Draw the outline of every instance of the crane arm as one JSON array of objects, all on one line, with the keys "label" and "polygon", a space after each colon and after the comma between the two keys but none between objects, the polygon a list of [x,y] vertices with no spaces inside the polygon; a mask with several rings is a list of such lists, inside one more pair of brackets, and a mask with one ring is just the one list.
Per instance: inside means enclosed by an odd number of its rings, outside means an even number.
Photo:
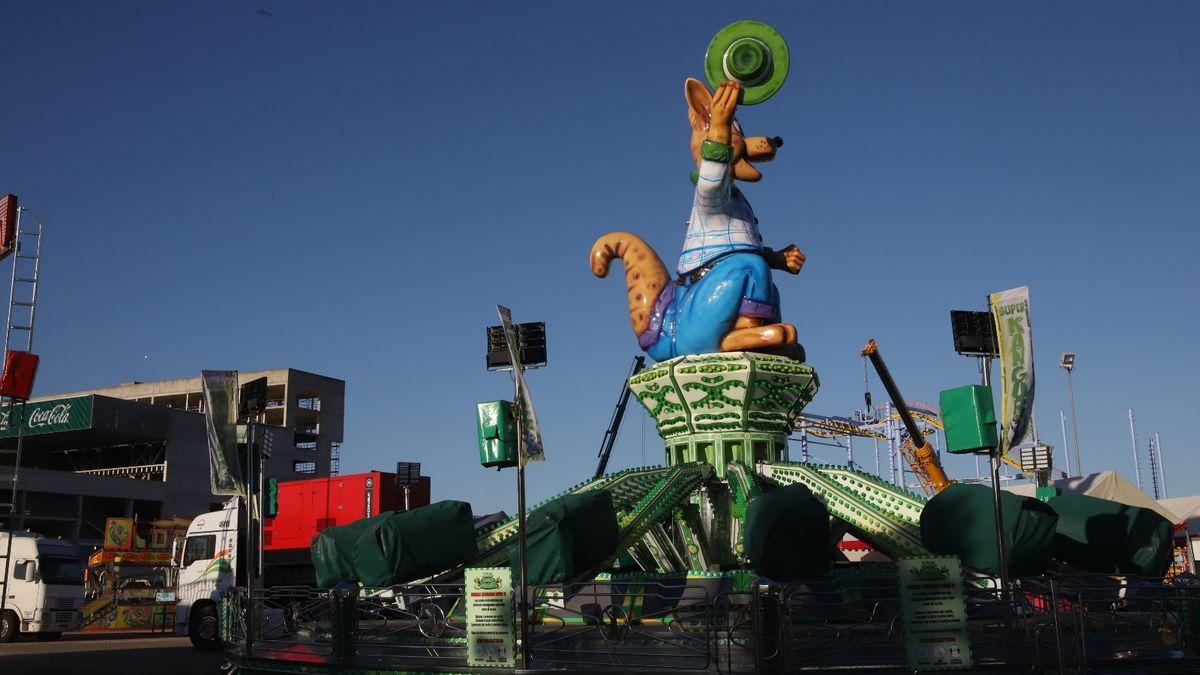
[{"label": "crane arm", "polygon": [[878,346],[875,340],[868,340],[860,355],[870,360],[896,409],[912,443],[912,455],[908,458],[912,469],[931,490],[935,494],[943,490],[952,483],[942,467],[932,446],[927,442],[907,406],[904,399],[878,351]]}]

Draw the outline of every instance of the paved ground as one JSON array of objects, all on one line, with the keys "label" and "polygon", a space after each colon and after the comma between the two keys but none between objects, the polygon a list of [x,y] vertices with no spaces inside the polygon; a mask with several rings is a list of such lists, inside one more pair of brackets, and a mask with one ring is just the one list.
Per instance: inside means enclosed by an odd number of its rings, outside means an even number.
[{"label": "paved ground", "polygon": [[57,642],[40,642],[28,637],[20,637],[14,643],[0,644],[0,673],[29,675],[138,674],[155,675],[218,675],[224,660],[220,653],[201,652],[193,648],[188,638],[165,637],[140,634],[113,636],[75,633],[65,635]]}]

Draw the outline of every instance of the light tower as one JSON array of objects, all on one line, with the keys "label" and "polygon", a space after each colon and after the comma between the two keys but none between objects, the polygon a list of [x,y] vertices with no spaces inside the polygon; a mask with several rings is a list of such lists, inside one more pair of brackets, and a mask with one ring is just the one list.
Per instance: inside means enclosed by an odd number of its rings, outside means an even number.
[{"label": "light tower", "polygon": [[1066,371],[1068,381],[1071,412],[1075,451],[1075,470],[1077,475],[1081,476],[1083,475],[1081,462],[1078,430],[1072,374],[1075,366],[1076,353],[1067,352],[1062,355],[1060,363],[1060,367]]}]

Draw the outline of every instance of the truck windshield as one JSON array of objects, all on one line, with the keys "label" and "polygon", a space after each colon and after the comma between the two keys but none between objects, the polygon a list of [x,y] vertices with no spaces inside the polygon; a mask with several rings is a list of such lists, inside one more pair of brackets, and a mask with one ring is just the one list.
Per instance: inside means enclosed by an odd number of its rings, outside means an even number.
[{"label": "truck windshield", "polygon": [[185,544],[184,557],[182,565],[186,567],[199,560],[204,561],[211,560],[214,556],[216,539],[215,535],[201,535],[188,537]]},{"label": "truck windshield", "polygon": [[42,582],[47,584],[78,585],[83,585],[83,573],[79,560],[68,557],[54,557],[44,556],[39,558],[39,568]]}]

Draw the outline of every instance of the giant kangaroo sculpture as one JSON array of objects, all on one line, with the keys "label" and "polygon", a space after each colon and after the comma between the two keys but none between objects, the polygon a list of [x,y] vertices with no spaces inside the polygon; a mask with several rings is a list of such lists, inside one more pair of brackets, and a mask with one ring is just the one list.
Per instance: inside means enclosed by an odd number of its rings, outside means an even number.
[{"label": "giant kangaroo sculpture", "polygon": [[806,259],[794,244],[777,251],[764,247],[752,208],[734,181],[757,182],[763,177],[755,163],[773,159],[783,139],[745,136],[735,116],[741,85],[731,79],[719,84],[715,96],[702,82],[688,78],[684,90],[691,130],[691,151],[698,168],[694,203],[674,279],[658,254],[641,238],[629,232],[612,232],[599,237],[590,251],[591,272],[606,278],[613,260],[619,257],[624,264],[631,322],[640,347],[658,362],[681,355],[731,351],[765,351],[804,359],[802,348],[797,344],[795,327],[781,321],[778,292],[771,278],[771,268],[798,274]]}]

